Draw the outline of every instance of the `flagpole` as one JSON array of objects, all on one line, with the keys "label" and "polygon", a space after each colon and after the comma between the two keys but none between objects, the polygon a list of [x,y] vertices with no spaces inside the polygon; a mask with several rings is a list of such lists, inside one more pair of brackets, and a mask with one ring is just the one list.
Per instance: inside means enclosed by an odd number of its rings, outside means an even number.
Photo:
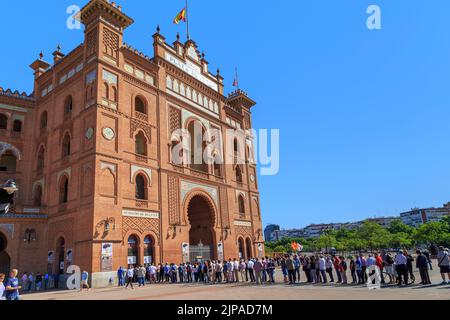
[{"label": "flagpole", "polygon": [[188,4],[188,0],[186,0],[186,19],[187,35],[187,40],[190,40],[189,27],[189,15]]},{"label": "flagpole", "polygon": [[237,84],[236,88],[237,86],[237,90],[239,90],[239,85],[238,70],[236,66],[235,68],[235,75]]}]

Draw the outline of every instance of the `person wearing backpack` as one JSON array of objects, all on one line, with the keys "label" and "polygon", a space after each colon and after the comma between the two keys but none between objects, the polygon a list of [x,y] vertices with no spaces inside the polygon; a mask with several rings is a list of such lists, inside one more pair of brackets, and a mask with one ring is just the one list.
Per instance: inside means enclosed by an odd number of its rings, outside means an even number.
[{"label": "person wearing backpack", "polygon": [[[449,251],[443,247],[441,245],[439,248],[438,256],[437,254],[438,265],[440,269],[440,273],[443,280],[444,281],[440,284],[443,285],[450,284],[450,264]],[[446,275],[447,273],[447,278],[448,280],[446,281]]]}]

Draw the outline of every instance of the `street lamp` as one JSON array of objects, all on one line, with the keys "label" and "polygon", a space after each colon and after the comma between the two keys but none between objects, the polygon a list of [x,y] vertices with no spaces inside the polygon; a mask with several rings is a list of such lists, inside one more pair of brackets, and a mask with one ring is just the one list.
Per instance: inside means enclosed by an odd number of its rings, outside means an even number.
[{"label": "street lamp", "polygon": [[0,214],[7,214],[10,210],[14,202],[13,203],[14,194],[19,190],[14,180],[10,178],[7,182],[0,187]]}]

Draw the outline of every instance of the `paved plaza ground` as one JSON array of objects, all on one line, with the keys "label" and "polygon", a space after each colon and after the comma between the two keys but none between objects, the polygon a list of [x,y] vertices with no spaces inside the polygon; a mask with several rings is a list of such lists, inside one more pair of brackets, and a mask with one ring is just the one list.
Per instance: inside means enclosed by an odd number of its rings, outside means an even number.
[{"label": "paved plaza ground", "polygon": [[[277,269],[277,278],[279,282],[273,285],[266,285],[258,286],[246,283],[213,285],[197,284],[153,284],[140,288],[136,286],[134,290],[114,287],[81,292],[73,291],[63,291],[34,293],[21,296],[25,300],[255,300],[373,300],[393,300],[397,299],[408,300],[450,300],[450,285],[437,285],[442,281],[438,272],[435,267],[430,275],[433,285],[425,286],[415,284],[405,287],[390,286],[376,290],[370,290],[365,286],[328,284],[324,285],[320,284],[314,285],[303,283],[291,286],[282,283],[281,271]],[[416,279],[420,282],[420,277],[416,271]],[[302,274],[302,282],[306,276]]]}]

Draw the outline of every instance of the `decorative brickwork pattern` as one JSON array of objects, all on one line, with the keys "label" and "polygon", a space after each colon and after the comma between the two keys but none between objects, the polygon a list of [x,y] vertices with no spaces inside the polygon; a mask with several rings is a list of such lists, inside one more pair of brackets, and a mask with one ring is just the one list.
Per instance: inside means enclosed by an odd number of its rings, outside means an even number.
[{"label": "decorative brickwork pattern", "polygon": [[88,33],[86,43],[87,41],[87,55],[89,56],[95,53],[96,52],[97,34],[97,29],[94,29]]},{"label": "decorative brickwork pattern", "polygon": [[125,239],[126,234],[130,231],[138,231],[139,233],[144,234],[150,231],[157,235],[157,241],[159,244],[160,236],[160,231],[159,220],[157,219],[138,218],[134,217],[122,217],[122,238]]},{"label": "decorative brickwork pattern", "polygon": [[119,36],[115,33],[109,29],[105,28],[103,32],[103,37],[104,53],[105,53],[112,57],[117,58],[117,55],[119,47]]},{"label": "decorative brickwork pattern", "polygon": [[140,129],[144,132],[148,140],[149,145],[150,144],[152,143],[151,136],[152,138],[151,132],[151,128],[150,126],[143,123],[134,119],[130,119],[131,123],[130,128],[131,128],[130,137],[133,138],[137,130]]},{"label": "decorative brickwork pattern", "polygon": [[169,197],[169,224],[172,225],[176,225],[181,224],[180,210],[179,205],[179,187],[178,180],[177,178],[173,176],[169,176],[168,179],[169,191],[168,189]]},{"label": "decorative brickwork pattern", "polygon": [[181,128],[181,112],[179,109],[172,107],[170,107],[170,111],[169,124],[170,131],[169,134],[172,135],[174,131],[175,131]]},{"label": "decorative brickwork pattern", "polygon": [[222,216],[222,220],[223,228],[227,228],[230,227],[230,222],[228,208],[228,202],[227,191],[226,187],[220,187],[220,203]]}]

